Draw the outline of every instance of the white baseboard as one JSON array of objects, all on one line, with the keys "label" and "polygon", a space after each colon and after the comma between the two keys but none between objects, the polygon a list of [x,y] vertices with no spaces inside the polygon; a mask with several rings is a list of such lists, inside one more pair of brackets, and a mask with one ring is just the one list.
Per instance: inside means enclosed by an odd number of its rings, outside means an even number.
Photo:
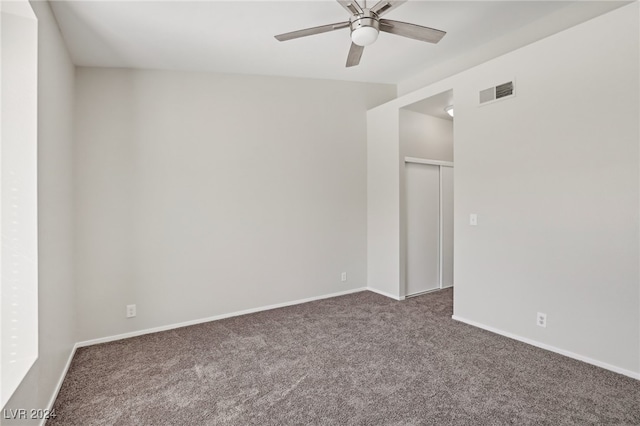
[{"label": "white baseboard", "polygon": [[600,361],[578,354],[543,343],[527,338],[516,335],[512,333],[501,330],[473,321],[454,315],[451,317],[457,321],[489,331],[515,340],[571,358],[621,374],[635,379],[640,380],[640,372],[635,372]]},{"label": "white baseboard", "polygon": [[[77,342],[72,348],[65,365],[52,395],[50,399],[46,408],[50,412],[53,408],[53,406],[61,389],[64,380],[70,367],[72,361],[78,347],[79,347]],[[42,419],[39,426],[44,426],[47,420],[48,419]]]},{"label": "white baseboard", "polygon": [[381,295],[386,297],[391,298],[398,301],[401,301],[405,299],[404,297],[399,297],[386,292],[369,287],[368,287],[364,290],[367,290]]},{"label": "white baseboard", "polygon": [[[73,347],[53,393],[48,404],[48,409],[51,410],[59,393],[72,361],[77,349],[82,347],[119,340],[142,335],[203,323],[232,317],[295,305],[359,292],[366,291],[366,287],[359,288],[315,297],[302,299],[250,309],[194,320],[131,332],[101,338],[78,342]],[[42,426],[46,423],[46,418],[39,424]]]},{"label": "white baseboard", "polygon": [[[199,319],[126,333],[79,342],[74,345],[48,404],[48,410],[52,409],[77,349],[82,347],[124,339],[128,338],[207,322],[289,306],[365,291],[370,291],[395,300],[402,301],[405,297],[398,297],[389,293],[368,287],[364,287],[355,289],[324,295],[255,308]],[[494,333],[575,359],[640,380],[640,374],[583,356],[504,331],[453,315],[453,319]],[[42,420],[41,426],[45,424],[47,420]]]},{"label": "white baseboard", "polygon": [[364,287],[325,295],[318,296],[265,306],[239,311],[198,319],[156,327],[115,335],[94,339],[78,342],[75,347],[82,347],[124,339],[174,329],[204,323],[232,317],[265,311],[309,302],[319,300],[336,297],[364,291],[368,289]]}]

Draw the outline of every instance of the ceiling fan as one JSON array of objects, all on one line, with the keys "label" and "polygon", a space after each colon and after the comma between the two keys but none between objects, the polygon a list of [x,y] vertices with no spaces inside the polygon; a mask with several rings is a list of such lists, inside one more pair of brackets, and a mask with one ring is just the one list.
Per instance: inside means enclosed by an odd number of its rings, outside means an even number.
[{"label": "ceiling fan", "polygon": [[380,30],[381,31],[431,43],[438,43],[447,32],[414,24],[385,19],[380,19],[381,16],[396,8],[408,0],[382,0],[369,9],[364,0],[364,8],[355,0],[337,0],[351,15],[348,21],[305,29],[282,34],[274,36],[277,40],[282,41],[328,32],[349,27],[351,31],[352,42],[347,59],[346,67],[351,67],[359,64],[365,46],[370,45],[376,41]]}]

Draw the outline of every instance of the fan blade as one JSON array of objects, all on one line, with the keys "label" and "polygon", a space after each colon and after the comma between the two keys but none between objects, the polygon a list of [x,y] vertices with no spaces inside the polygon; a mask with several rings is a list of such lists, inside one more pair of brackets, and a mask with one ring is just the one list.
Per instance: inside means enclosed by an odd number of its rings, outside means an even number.
[{"label": "fan blade", "polygon": [[379,17],[394,9],[407,1],[408,0],[381,0],[375,5],[370,10]]},{"label": "fan blade", "polygon": [[344,7],[350,14],[355,15],[360,14],[364,11],[363,10],[356,0],[337,0],[340,5]]},{"label": "fan blade", "polygon": [[347,61],[346,63],[346,67],[350,67],[358,65],[360,61],[364,48],[364,46],[359,46],[352,42],[348,55]]},{"label": "fan blade", "polygon": [[381,19],[379,27],[380,31],[398,35],[422,41],[433,43],[438,43],[444,36],[446,32],[439,30],[413,24],[391,20]]},{"label": "fan blade", "polygon": [[340,29],[350,27],[350,22],[346,21],[348,22],[344,22],[326,25],[305,29],[282,34],[274,36],[278,41],[285,41],[297,38],[318,34],[332,31]]}]

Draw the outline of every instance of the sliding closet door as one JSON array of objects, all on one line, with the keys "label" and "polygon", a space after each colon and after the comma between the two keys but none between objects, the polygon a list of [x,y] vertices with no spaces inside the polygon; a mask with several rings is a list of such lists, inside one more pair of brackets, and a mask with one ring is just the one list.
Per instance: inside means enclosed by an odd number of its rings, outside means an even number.
[{"label": "sliding closet door", "polygon": [[454,254],[453,245],[454,232],[453,223],[453,181],[454,171],[453,167],[449,167],[441,166],[441,187],[442,193],[441,198],[442,208],[441,206],[442,216],[442,287],[444,288],[453,286],[454,281],[453,276],[453,258]]},{"label": "sliding closet door", "polygon": [[406,169],[407,231],[407,285],[406,292],[407,296],[435,289],[440,288],[439,253],[439,244],[440,234],[439,217],[440,213],[439,196],[440,189],[439,166],[422,164],[406,163]]}]

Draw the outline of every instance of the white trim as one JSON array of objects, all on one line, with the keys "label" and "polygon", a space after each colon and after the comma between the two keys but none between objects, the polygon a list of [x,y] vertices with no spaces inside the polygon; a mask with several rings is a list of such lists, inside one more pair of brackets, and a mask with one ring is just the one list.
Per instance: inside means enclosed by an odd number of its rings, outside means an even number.
[{"label": "white trim", "polygon": [[504,331],[473,321],[454,315],[453,314],[451,319],[495,333],[518,341],[574,359],[608,370],[639,380],[640,380],[640,372],[635,372],[600,361],[562,349],[543,343],[527,338],[526,338]]},{"label": "white trim", "polygon": [[436,292],[441,290],[441,288],[437,287],[435,288],[423,291],[409,295],[406,296],[406,299],[420,296]]},{"label": "white trim", "polygon": [[115,335],[94,339],[78,342],[75,347],[82,347],[124,339],[174,329],[204,323],[232,317],[270,310],[309,302],[319,300],[336,297],[368,290],[364,287],[355,289],[324,295],[318,296],[265,306],[254,308],[193,320],[156,327]]},{"label": "white trim", "polygon": [[405,157],[404,160],[405,163],[412,163],[432,165],[448,167],[454,167],[454,163],[452,162],[447,161],[433,160],[414,157]]},{"label": "white trim", "polygon": [[[63,369],[57,384],[46,408],[50,412],[53,408],[55,402],[60,391],[65,378],[67,374],[78,347],[79,347],[77,342],[72,348],[64,368]],[[47,419],[45,418],[40,421],[40,426],[45,426]]]},{"label": "white trim", "polygon": [[[364,286],[360,288],[308,298],[261,307],[244,310],[216,316],[157,327],[95,339],[85,341],[77,342],[73,347],[53,393],[47,406],[48,410],[52,410],[76,352],[78,348],[96,344],[109,342],[142,335],[179,328],[192,325],[253,313],[284,307],[345,295],[370,290]],[[44,418],[39,425],[42,426],[47,422]]]},{"label": "white trim", "polygon": [[443,255],[444,228],[443,213],[443,187],[442,166],[438,167],[439,189],[438,199],[439,205],[439,213],[438,220],[439,224],[438,241],[438,259],[439,289],[443,289],[443,266],[444,268]]},{"label": "white trim", "polygon": [[400,297],[387,292],[376,289],[367,286],[366,290],[373,292],[378,294],[395,300],[400,301],[404,300],[405,298],[404,296]]}]

